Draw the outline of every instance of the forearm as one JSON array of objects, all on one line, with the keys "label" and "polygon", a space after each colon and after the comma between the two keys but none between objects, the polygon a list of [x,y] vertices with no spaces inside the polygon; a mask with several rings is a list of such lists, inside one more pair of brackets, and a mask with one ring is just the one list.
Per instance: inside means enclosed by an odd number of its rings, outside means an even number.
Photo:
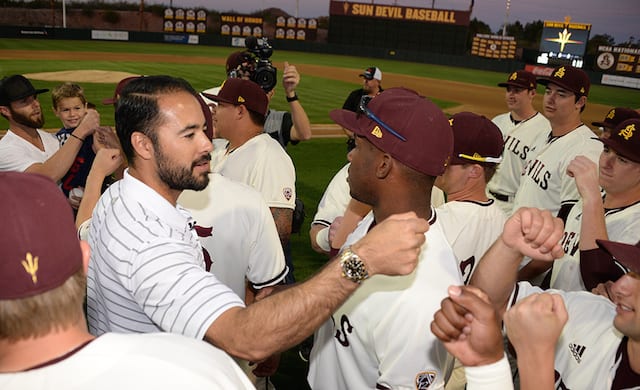
[{"label": "forearm", "polygon": [[292,119],[293,125],[291,133],[291,139],[295,141],[304,141],[310,139],[312,135],[311,126],[309,118],[301,104],[299,100],[297,100],[289,103],[290,107],[290,111]]},{"label": "forearm", "polygon": [[537,277],[547,271],[551,268],[553,264],[552,262],[535,260],[536,259],[532,260],[521,269],[518,271],[518,275],[517,280],[524,280],[529,281]]},{"label": "forearm", "polygon": [[70,136],[63,146],[47,160],[45,162],[34,164],[25,170],[25,172],[32,173],[38,173],[50,177],[53,181],[58,182],[70,169],[83,143],[82,140]]},{"label": "forearm", "polygon": [[331,250],[330,243],[328,237],[329,230],[330,228],[324,225],[318,224],[312,224],[310,228],[309,234],[310,242],[312,249],[316,252],[323,254],[329,254],[330,248]]},{"label": "forearm", "polygon": [[293,209],[281,208],[270,207],[270,210],[273,216],[278,234],[280,241],[284,245],[288,242],[290,238],[292,225],[293,215]]},{"label": "forearm", "polygon": [[500,318],[507,307],[508,301],[517,279],[518,268],[523,256],[520,253],[510,248],[503,242],[502,237],[499,237],[482,258],[473,274],[469,284],[478,287],[487,293],[490,300],[493,304]]},{"label": "forearm", "polygon": [[302,283],[283,290],[253,304],[245,309],[233,309],[226,312],[215,321],[207,332],[206,339],[234,356],[253,361],[261,360],[276,352],[285,350],[299,343],[315,331],[359,285],[341,276],[341,269],[338,260],[334,259],[312,278]]},{"label": "forearm", "polygon": [[368,214],[371,209],[371,207],[354,199],[351,199],[343,216],[342,222],[339,227],[335,232],[331,242],[331,246],[336,249],[340,249],[345,242],[349,234],[354,231],[359,222]]},{"label": "forearm", "polygon": [[584,200],[583,206],[579,245],[579,250],[588,250],[597,248],[596,239],[603,239],[607,241],[608,237],[604,215],[604,208],[602,198],[598,197],[590,200]]},{"label": "forearm", "polygon": [[76,227],[78,228],[82,223],[90,218],[95,207],[101,195],[101,191],[105,176],[100,173],[90,169],[90,171],[86,181],[84,192],[76,217]]},{"label": "forearm", "polygon": [[554,389],[555,382],[554,369],[554,352],[552,348],[551,350],[544,353],[536,353],[533,351],[530,353],[518,353],[517,365],[520,378],[520,390],[550,390]]}]

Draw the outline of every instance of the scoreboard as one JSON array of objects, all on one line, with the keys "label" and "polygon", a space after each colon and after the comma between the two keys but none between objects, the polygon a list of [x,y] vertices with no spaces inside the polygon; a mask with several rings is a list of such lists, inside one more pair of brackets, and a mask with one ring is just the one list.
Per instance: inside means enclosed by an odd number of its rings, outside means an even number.
[{"label": "scoreboard", "polygon": [[498,59],[514,59],[516,54],[516,39],[512,36],[503,36],[483,34],[476,34],[472,42],[471,54],[482,57]]}]

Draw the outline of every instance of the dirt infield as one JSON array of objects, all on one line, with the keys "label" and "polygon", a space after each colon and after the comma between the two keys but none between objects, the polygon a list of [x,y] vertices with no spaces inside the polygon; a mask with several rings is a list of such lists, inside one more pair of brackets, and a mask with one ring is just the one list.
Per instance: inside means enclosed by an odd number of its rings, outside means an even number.
[{"label": "dirt infield", "polygon": [[[506,110],[504,99],[504,89],[499,87],[491,87],[451,81],[397,74],[385,70],[383,87],[400,86],[409,87],[427,96],[460,104],[445,110],[449,114],[465,111],[470,111],[484,115],[490,118]],[[110,61],[129,61],[183,63],[186,57],[176,55],[88,52],[65,53],[53,51],[3,50],[2,58],[9,59],[68,60],[90,60],[98,58]],[[123,78],[132,75],[125,72],[110,72],[91,70],[79,71],[35,73],[26,76],[35,79],[54,81],[101,82],[116,82]],[[359,69],[300,64],[296,64],[300,73],[339,81],[352,82]],[[585,123],[589,125],[594,121],[600,121],[606,114],[610,107],[600,104],[588,103],[583,116]],[[315,124],[314,135],[325,135],[340,134],[337,126],[330,124]],[[224,59],[207,57],[188,57],[188,62],[200,64],[224,65]],[[534,105],[541,111],[542,97],[538,94]],[[273,64],[279,67],[284,64],[277,62]]]}]

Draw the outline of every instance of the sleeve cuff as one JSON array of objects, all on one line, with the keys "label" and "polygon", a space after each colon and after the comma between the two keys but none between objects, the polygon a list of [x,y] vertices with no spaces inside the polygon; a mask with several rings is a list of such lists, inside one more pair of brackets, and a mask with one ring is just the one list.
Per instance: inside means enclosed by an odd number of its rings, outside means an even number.
[{"label": "sleeve cuff", "polygon": [[467,390],[514,390],[510,366],[505,354],[502,359],[494,363],[482,366],[472,367],[465,367],[465,373],[467,381]]},{"label": "sleeve cuff", "polygon": [[320,248],[326,252],[330,252],[331,248],[329,241],[329,227],[326,227],[322,229],[316,234],[316,242]]}]

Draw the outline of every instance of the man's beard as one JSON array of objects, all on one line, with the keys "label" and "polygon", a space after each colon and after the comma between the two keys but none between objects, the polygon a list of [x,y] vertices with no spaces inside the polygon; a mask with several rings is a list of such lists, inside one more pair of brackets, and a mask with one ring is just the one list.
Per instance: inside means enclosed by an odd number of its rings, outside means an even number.
[{"label": "man's beard", "polygon": [[31,117],[27,116],[15,111],[10,108],[11,116],[12,120],[20,125],[38,129],[44,125],[44,116],[41,110],[39,117],[35,120],[31,119]]},{"label": "man's beard", "polygon": [[155,154],[158,166],[158,174],[161,180],[168,185],[171,189],[180,191],[188,189],[199,191],[204,190],[207,186],[209,182],[209,172],[197,177],[193,175],[193,168],[197,165],[204,162],[209,162],[212,157],[208,154],[204,156],[192,163],[190,169],[172,164],[171,162],[156,145]]}]

